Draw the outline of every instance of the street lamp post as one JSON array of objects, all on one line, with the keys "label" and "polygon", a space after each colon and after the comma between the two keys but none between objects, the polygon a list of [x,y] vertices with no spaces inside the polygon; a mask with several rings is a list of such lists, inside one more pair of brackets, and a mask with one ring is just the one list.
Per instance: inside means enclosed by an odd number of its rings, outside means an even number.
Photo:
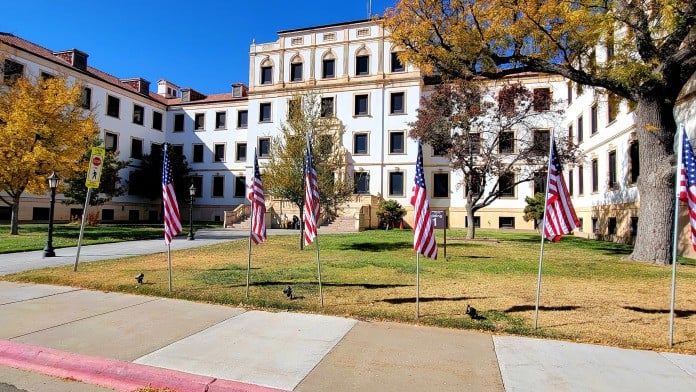
[{"label": "street lamp post", "polygon": [[54,171],[47,179],[49,186],[51,190],[50,199],[49,217],[48,236],[46,245],[43,251],[43,257],[54,257],[55,253],[52,242],[53,229],[54,209],[56,189],[58,185],[59,178]]},{"label": "street lamp post", "polygon": [[192,183],[189,189],[190,200],[189,217],[189,231],[188,235],[187,240],[194,240],[193,226],[192,221],[193,223],[193,204],[194,198],[196,194],[196,189],[195,187]]}]

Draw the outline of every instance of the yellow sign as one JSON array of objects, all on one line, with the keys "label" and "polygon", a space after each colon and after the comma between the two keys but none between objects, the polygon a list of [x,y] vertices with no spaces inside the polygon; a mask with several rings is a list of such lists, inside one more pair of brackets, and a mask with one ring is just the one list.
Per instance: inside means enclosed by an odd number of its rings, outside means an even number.
[{"label": "yellow sign", "polygon": [[95,189],[99,187],[102,168],[104,161],[105,149],[98,147],[93,147],[92,150],[90,160],[90,165],[89,169],[87,173],[86,184],[87,188],[95,188]]}]

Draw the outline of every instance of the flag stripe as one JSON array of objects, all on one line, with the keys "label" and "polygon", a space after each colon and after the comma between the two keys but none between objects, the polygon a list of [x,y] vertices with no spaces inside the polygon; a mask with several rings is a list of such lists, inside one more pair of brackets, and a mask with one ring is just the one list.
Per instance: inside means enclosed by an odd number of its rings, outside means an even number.
[{"label": "flag stripe", "polygon": [[696,159],[690,142],[687,136],[685,128],[682,126],[681,130],[682,134],[682,159],[679,180],[679,192],[678,196],[681,201],[688,203],[689,219],[690,223],[691,239],[692,246],[696,251]]},{"label": "flag stripe", "polygon": [[305,244],[308,245],[313,242],[317,234],[317,223],[319,211],[319,196],[317,174],[313,161],[311,149],[311,141],[307,133],[305,168],[306,175],[305,182],[305,196],[303,213],[304,231],[304,236]]},{"label": "flag stripe", "polygon": [[414,250],[423,255],[436,260],[438,251],[434,233],[434,228],[432,223],[423,170],[422,148],[419,142],[418,147],[418,153],[416,167],[416,174],[414,180],[413,194],[409,203],[414,206]]},{"label": "flag stripe", "polygon": [[163,148],[163,173],[162,180],[164,219],[164,232],[165,244],[170,244],[173,238],[182,231],[179,208],[177,201],[173,183],[172,170],[168,150],[168,146],[166,143]]},{"label": "flag stripe", "polygon": [[561,236],[572,232],[575,228],[579,227],[579,221],[574,210],[566,184],[562,172],[562,167],[553,135],[552,134],[550,157],[549,155],[548,178],[548,187],[546,195],[546,203],[544,221],[544,237],[554,242],[560,240]]},{"label": "flag stripe", "polygon": [[250,235],[253,242],[257,244],[264,242],[266,238],[266,230],[265,215],[266,211],[265,198],[256,152],[254,155],[254,174],[250,186],[249,199],[251,203],[251,219],[252,223]]}]

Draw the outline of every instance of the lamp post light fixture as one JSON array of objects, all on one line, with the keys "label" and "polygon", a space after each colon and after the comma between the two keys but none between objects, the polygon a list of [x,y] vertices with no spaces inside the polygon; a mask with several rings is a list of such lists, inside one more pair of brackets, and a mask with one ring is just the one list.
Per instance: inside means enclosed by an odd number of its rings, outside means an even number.
[{"label": "lamp post light fixture", "polygon": [[50,190],[51,188],[50,200],[49,217],[48,236],[47,240],[46,245],[43,251],[43,257],[54,257],[55,253],[52,242],[53,228],[54,210],[56,189],[59,182],[59,178],[54,171],[47,179]]},{"label": "lamp post light fixture", "polygon": [[187,240],[194,240],[193,226],[192,221],[193,223],[193,204],[194,198],[196,194],[197,189],[196,188],[192,183],[189,189],[190,200],[189,217],[189,231],[188,235]]}]

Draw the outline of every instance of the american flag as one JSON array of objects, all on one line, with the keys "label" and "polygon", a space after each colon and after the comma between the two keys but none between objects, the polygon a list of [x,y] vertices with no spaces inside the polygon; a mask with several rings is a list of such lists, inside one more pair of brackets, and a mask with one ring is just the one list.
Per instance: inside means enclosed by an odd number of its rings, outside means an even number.
[{"label": "american flag", "polygon": [[560,240],[562,235],[572,232],[575,228],[579,227],[579,221],[574,210],[570,197],[562,172],[562,168],[554,138],[551,138],[552,147],[550,153],[548,171],[548,188],[546,194],[546,203],[544,221],[544,237],[553,242]]},{"label": "american flag", "polygon": [[684,126],[681,130],[682,136],[682,159],[679,180],[679,199],[684,202],[688,203],[691,230],[691,239],[692,245],[696,250],[696,159],[692,147],[688,138]]},{"label": "american flag", "polygon": [[410,204],[414,206],[414,250],[423,255],[436,260],[438,251],[434,233],[434,229],[431,217],[424,178],[422,152],[422,147],[419,142],[418,147],[418,153],[416,167],[415,183],[413,189],[413,194],[410,200]]},{"label": "american flag", "polygon": [[261,177],[256,152],[254,158],[254,175],[250,187],[249,199],[251,202],[251,215],[252,219],[251,236],[252,241],[257,244],[264,242],[266,237],[265,215],[266,211],[264,191],[262,185]]},{"label": "american flag", "polygon": [[304,236],[305,244],[308,245],[313,242],[317,234],[317,222],[319,210],[319,195],[317,177],[317,173],[313,163],[311,148],[311,142],[308,133],[307,135],[306,155],[305,166],[306,177],[305,184],[305,195],[303,215],[304,227]]},{"label": "american flag", "polygon": [[164,230],[165,244],[171,244],[172,238],[182,231],[179,209],[174,189],[172,174],[172,170],[169,158],[168,145],[164,143],[163,152],[163,163],[162,186],[163,196],[162,194],[164,213]]}]

